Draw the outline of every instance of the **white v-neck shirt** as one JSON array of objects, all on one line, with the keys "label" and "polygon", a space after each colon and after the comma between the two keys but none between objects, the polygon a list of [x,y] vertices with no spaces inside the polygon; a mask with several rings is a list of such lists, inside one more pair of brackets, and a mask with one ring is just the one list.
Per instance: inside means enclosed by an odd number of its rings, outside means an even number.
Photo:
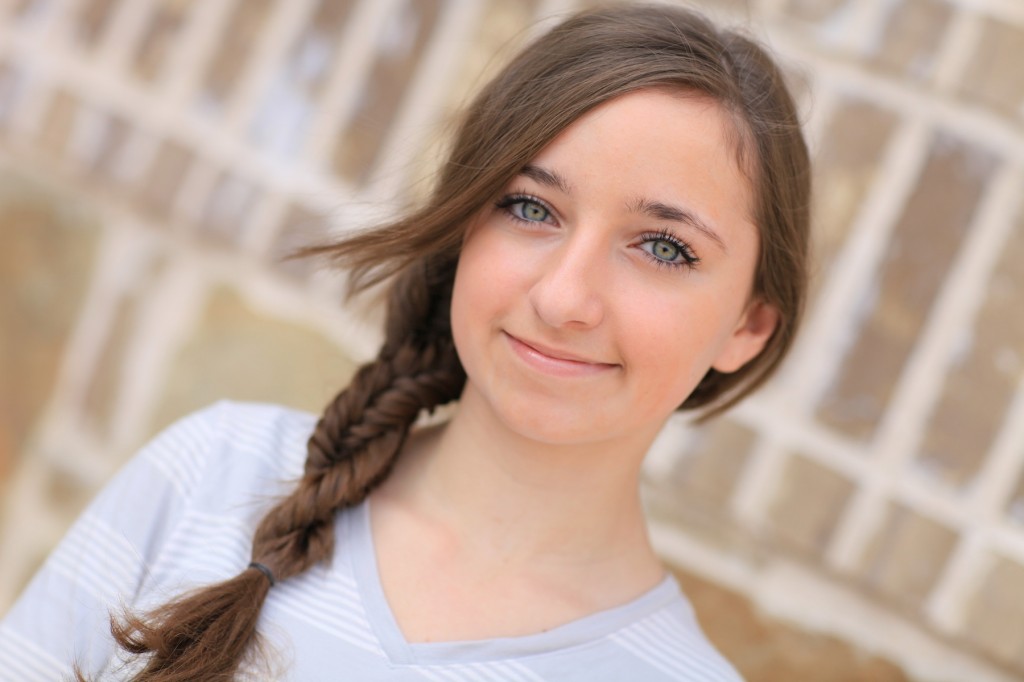
[{"label": "white v-neck shirt", "polygon": [[[195,586],[234,576],[249,563],[252,532],[271,500],[286,493],[301,475],[307,441],[317,417],[279,406],[222,402],[179,421],[155,438],[120,472],[80,518],[0,624],[0,681],[33,682],[66,679],[76,662],[91,679],[126,679],[138,663],[124,665],[109,633],[108,613],[122,605],[143,611]],[[407,643],[380,586],[367,502],[338,514],[336,553],[330,565],[321,565],[272,587],[262,610],[258,627],[267,654],[261,667],[247,666],[238,677],[247,679],[464,682],[510,682],[631,680],[648,681],[736,682],[742,679],[705,639],[689,604],[671,577],[631,602],[534,635],[476,641]]]}]

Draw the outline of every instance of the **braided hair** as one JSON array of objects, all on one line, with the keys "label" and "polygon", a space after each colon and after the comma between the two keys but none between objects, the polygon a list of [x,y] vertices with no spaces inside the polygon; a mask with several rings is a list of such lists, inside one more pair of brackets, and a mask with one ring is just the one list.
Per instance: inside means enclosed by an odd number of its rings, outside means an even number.
[{"label": "braided hair", "polygon": [[691,11],[664,5],[632,5],[578,13],[529,45],[487,85],[465,112],[434,191],[424,207],[395,222],[302,251],[306,255],[325,256],[348,271],[354,292],[390,280],[384,345],[375,359],[357,371],[350,384],[328,405],[309,440],[304,473],[294,490],[266,513],[254,533],[251,565],[233,578],[180,597],[145,615],[127,614],[111,624],[115,639],[125,651],[142,656],[144,668],[136,679],[151,681],[230,680],[254,645],[258,616],[273,580],[286,580],[333,556],[333,520],[338,511],[359,503],[387,477],[418,414],[459,397],[466,380],[452,341],[449,311],[455,269],[464,231],[504,186],[564,129],[589,110],[620,95],[646,88],[698,92],[715,99],[734,120],[736,157],[754,187],[754,221],[759,229],[761,251],[752,294],[779,311],[780,321],[762,353],[734,374],[710,371],[681,407],[717,412],[749,393],[772,373],[790,347],[805,299],[810,164],[793,102],[775,63],[756,43],[736,33],[718,29]]}]

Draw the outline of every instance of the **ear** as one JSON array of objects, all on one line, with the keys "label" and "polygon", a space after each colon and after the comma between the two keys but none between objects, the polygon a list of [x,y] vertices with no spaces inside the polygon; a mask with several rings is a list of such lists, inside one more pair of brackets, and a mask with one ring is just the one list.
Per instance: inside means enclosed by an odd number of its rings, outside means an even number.
[{"label": "ear", "polygon": [[716,370],[723,373],[735,372],[760,353],[776,328],[780,317],[778,310],[774,306],[755,298],[748,305],[735,328],[711,366]]}]

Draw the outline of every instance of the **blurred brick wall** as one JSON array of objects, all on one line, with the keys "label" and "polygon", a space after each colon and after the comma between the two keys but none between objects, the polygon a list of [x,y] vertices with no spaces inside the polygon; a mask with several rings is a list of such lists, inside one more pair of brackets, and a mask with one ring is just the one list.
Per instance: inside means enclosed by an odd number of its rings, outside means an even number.
[{"label": "blurred brick wall", "polygon": [[[673,420],[650,455],[647,488],[654,540],[681,575],[711,635],[751,680],[1009,680],[1024,677],[1024,166],[1024,6],[1019,0],[710,0],[696,6],[769,42],[793,77],[816,160],[817,273],[807,327],[790,362],[766,390],[727,417],[698,430]],[[342,278],[281,256],[331,229],[351,229],[387,215],[421,194],[451,113],[508,52],[578,0],[0,0],[0,277],[0,610],[5,608],[84,504],[138,445],[177,417],[219,398],[269,400],[317,411],[375,347],[379,314],[371,302],[342,307]]]}]

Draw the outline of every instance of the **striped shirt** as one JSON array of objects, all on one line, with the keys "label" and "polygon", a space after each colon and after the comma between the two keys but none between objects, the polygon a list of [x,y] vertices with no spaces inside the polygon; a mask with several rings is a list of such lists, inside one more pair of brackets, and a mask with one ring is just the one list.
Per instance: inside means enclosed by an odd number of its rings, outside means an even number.
[{"label": "striped shirt", "polygon": [[[234,576],[249,563],[252,532],[271,500],[286,493],[302,473],[306,442],[315,424],[315,416],[276,406],[222,402],[177,422],[154,439],[119,473],[78,520],[0,624],[0,680],[23,682],[58,680],[68,677],[75,663],[92,679],[127,679],[139,661],[122,661],[109,633],[108,613],[124,606],[142,612],[190,588]],[[540,682],[546,680],[606,680],[736,682],[741,678],[704,638],[689,604],[671,577],[634,601],[534,635],[477,641],[410,643],[405,640],[389,608],[378,575],[366,503],[338,514],[335,560],[278,584],[270,592],[258,622],[266,656],[242,669],[239,678],[297,680]]]}]

